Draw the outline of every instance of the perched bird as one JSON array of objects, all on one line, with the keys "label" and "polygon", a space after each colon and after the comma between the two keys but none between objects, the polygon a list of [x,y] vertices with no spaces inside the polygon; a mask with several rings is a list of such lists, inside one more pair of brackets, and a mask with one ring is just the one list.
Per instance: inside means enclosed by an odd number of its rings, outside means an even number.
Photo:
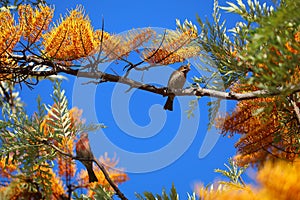
[{"label": "perched bird", "polygon": [[80,135],[80,139],[77,141],[76,146],[76,153],[77,157],[80,161],[86,168],[88,173],[89,178],[89,182],[98,182],[98,180],[93,170],[93,161],[92,161],[94,157],[92,152],[91,149],[87,133],[83,133]]},{"label": "perched bird", "polygon": [[[185,83],[187,74],[190,70],[190,64],[188,64],[180,67],[175,71],[172,73],[169,79],[168,84],[168,90],[170,90],[169,92],[175,89],[182,89]],[[170,94],[164,106],[164,109],[172,111],[173,109],[173,101],[175,97],[175,95],[174,94]]]}]

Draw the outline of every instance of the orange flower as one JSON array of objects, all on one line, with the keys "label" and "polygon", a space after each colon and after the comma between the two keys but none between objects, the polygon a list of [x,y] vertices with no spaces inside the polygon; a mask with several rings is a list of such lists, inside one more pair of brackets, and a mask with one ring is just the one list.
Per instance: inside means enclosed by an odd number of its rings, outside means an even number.
[{"label": "orange flower", "polygon": [[19,41],[21,34],[19,27],[20,26],[16,26],[13,18],[10,12],[8,11],[3,11],[1,12],[0,13],[0,49],[1,61],[5,55],[6,56],[8,55],[6,54],[2,54],[6,52],[9,53],[10,53],[18,41]]},{"label": "orange flower", "polygon": [[289,51],[294,54],[298,54],[298,51],[291,46],[289,42],[286,42],[285,46],[288,50]]},{"label": "orange flower", "polygon": [[249,186],[243,186],[245,187],[236,184],[230,183],[228,183],[225,185],[218,183],[212,185],[212,186],[207,188],[205,187],[201,184],[196,186],[195,191],[196,189],[196,193],[201,199],[210,200],[225,200],[229,199],[234,200],[250,200],[248,199],[255,200],[262,200],[255,196],[253,189]]},{"label": "orange flower", "polygon": [[178,62],[183,62],[185,59],[193,57],[199,54],[200,50],[199,46],[195,46],[191,45],[190,44],[195,37],[196,37],[194,32],[192,30],[188,30],[188,31],[179,34],[177,33],[173,33],[171,32],[167,34],[162,46],[158,49],[154,45],[153,49],[144,51],[142,55],[142,56],[145,60],[151,64],[159,64],[166,65]]},{"label": "orange flower", "polygon": [[57,199],[54,197],[59,197],[60,195],[65,194],[65,190],[64,189],[62,180],[54,173],[52,168],[42,167],[44,166],[38,166],[39,169],[48,173],[36,174],[36,176],[42,177],[46,180],[50,180],[51,181],[46,181],[45,180],[44,185],[46,188],[48,184],[50,184],[52,191],[52,198],[50,199]]},{"label": "orange flower", "polygon": [[221,200],[225,200],[229,199],[234,200],[249,200],[247,199],[256,200],[271,200],[276,199],[285,200],[296,199],[300,199],[300,187],[299,183],[300,179],[300,174],[298,173],[300,169],[300,162],[297,158],[293,163],[289,162],[279,161],[275,162],[269,161],[258,171],[257,179],[260,185],[259,189],[250,185],[242,186],[225,182],[227,184],[221,183],[216,183],[217,187],[211,187],[206,188],[202,185],[196,186],[196,192],[202,199],[209,200],[214,200],[216,199]]},{"label": "orange flower", "polygon": [[283,200],[296,199],[300,199],[300,187],[299,185],[300,177],[299,173],[300,165],[299,159],[296,159],[294,163],[281,161],[274,163],[268,161],[265,165],[258,173],[257,179],[263,187],[260,191],[261,195],[259,196],[265,196],[269,199],[279,199]]},{"label": "orange flower", "polygon": [[[289,118],[290,118],[289,114],[294,112],[292,107],[281,101],[280,97],[271,97],[267,98],[261,98],[250,100],[245,100],[238,102],[236,109],[232,113],[228,114],[224,117],[220,117],[217,121],[216,126],[221,130],[221,134],[232,136],[235,134],[240,134],[241,136],[235,145],[238,151],[238,155],[236,159],[239,165],[254,164],[261,166],[265,161],[279,157],[284,159],[293,160],[300,155],[300,152],[297,148],[297,135],[293,131],[295,130],[296,118],[287,122],[283,126],[282,122]],[[240,93],[252,91],[257,91],[256,87],[249,85],[237,84],[230,89],[234,92]],[[295,74],[295,79],[292,79],[292,83],[297,82],[299,75],[299,69],[296,67]],[[282,102],[281,105],[276,102]]]},{"label": "orange flower", "polygon": [[[74,176],[76,172],[76,165],[73,159],[69,157],[58,155],[57,159],[58,165],[58,174],[63,177],[69,177],[67,178],[74,177]],[[75,137],[70,136],[68,137],[64,137],[61,142],[58,146],[61,150],[68,153],[73,154],[74,145],[74,141]]]},{"label": "orange flower", "polygon": [[101,45],[102,49],[110,60],[117,60],[125,56],[125,57],[129,55],[130,52],[135,50],[150,39],[155,33],[152,29],[148,28],[146,29],[141,29],[143,30],[135,29],[137,30],[134,29],[130,31],[125,35],[127,36],[121,35],[115,35],[111,36],[104,32],[103,37],[102,44],[100,44],[102,31],[100,30],[95,31],[95,40],[98,46],[97,50],[100,50],[99,49]]},{"label": "orange flower", "polygon": [[[32,174],[31,177],[25,176],[23,174],[19,174],[18,178],[15,177],[10,183],[10,184],[5,187],[1,187],[1,191],[3,191],[5,195],[5,199],[15,200],[22,199],[25,197],[31,199],[35,199],[40,198],[40,191],[44,191],[45,193],[49,194],[48,199],[55,200],[62,195],[66,193],[65,192],[62,181],[59,177],[57,177],[52,168],[47,168],[48,164],[44,163],[41,165],[35,166],[34,170],[38,169],[37,173]],[[45,181],[41,183],[35,182],[37,177],[42,177]],[[45,189],[48,189],[51,188],[51,192],[49,191],[45,191]],[[23,187],[25,186],[32,186],[30,187]]]},{"label": "orange flower", "polygon": [[62,20],[62,22],[51,30],[50,32],[43,35],[44,41],[45,52],[48,57],[54,58],[58,60],[70,61],[78,59],[84,57],[88,56],[95,48],[94,34],[92,26],[88,17],[83,14],[84,10],[80,7],[78,7],[74,10],[70,11],[69,16]]},{"label": "orange flower", "polygon": [[[293,43],[295,48],[296,45],[299,49],[300,45],[300,32],[297,32],[294,36],[294,38],[295,42]],[[294,54],[298,54],[298,50],[294,49],[291,44],[291,42],[286,42],[286,43],[285,45],[288,50],[289,51]]]},{"label": "orange flower", "polygon": [[28,42],[33,43],[40,39],[41,36],[43,31],[47,30],[49,25],[52,20],[54,10],[49,7],[45,5],[39,5],[35,10],[29,5],[20,5],[19,10],[19,23],[22,30],[22,34],[25,40],[30,41]]},{"label": "orange flower", "polygon": [[0,174],[2,177],[11,178],[12,173],[15,172],[16,168],[17,169],[19,168],[14,164],[12,164],[12,158],[10,157],[8,161],[8,163],[6,163],[6,158],[4,157],[3,156],[0,160]]}]

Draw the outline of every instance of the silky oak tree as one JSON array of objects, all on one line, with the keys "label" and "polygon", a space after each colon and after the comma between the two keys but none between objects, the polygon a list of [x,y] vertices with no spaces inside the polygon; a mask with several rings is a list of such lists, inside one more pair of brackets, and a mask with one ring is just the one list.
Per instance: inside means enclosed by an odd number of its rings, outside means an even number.
[{"label": "silky oak tree", "polygon": [[[41,107],[32,118],[27,116],[12,87],[17,84],[33,87],[42,79],[62,75],[90,78],[92,84],[100,84],[104,82],[116,82],[128,85],[130,89],[135,88],[163,96],[194,96],[198,98],[190,103],[191,109],[187,114],[191,116],[199,98],[207,96],[216,98],[210,102],[210,125],[215,125],[220,129],[222,134],[232,136],[240,133],[240,139],[236,145],[238,153],[235,159],[239,165],[254,164],[263,169],[266,162],[282,159],[296,162],[299,152],[299,139],[298,135],[300,121],[299,98],[299,51],[300,51],[298,1],[284,0],[270,6],[254,1],[247,1],[247,5],[238,0],[236,4],[229,2],[227,7],[222,7],[214,0],[213,21],[198,19],[198,27],[187,20],[182,23],[177,19],[177,30],[160,33],[151,28],[141,29],[134,29],[128,32],[126,36],[115,35],[105,31],[104,22],[101,29],[95,30],[81,5],[71,11],[51,26],[54,10],[51,6],[42,3],[37,6],[18,4],[16,10],[8,8],[0,10],[0,72],[3,118],[1,122],[2,140],[1,154],[8,168],[1,173],[10,179],[16,170],[16,164],[22,160],[23,172],[18,174],[19,180],[30,182],[24,186],[30,194],[50,197],[54,194],[42,193],[47,190],[42,187],[52,187],[49,177],[55,177],[53,184],[60,185],[59,176],[69,180],[74,177],[75,169],[73,147],[77,136],[75,132],[95,130],[95,126],[76,126],[78,111],[68,111],[65,97],[58,83],[54,88],[54,103],[46,115]],[[198,58],[200,62],[193,64],[200,69],[209,72],[209,76],[194,77],[194,84],[186,88],[170,92],[164,88],[128,78],[132,70],[145,71],[175,63],[186,63],[189,58]],[[105,179],[98,174],[98,179],[103,181],[102,186],[108,182],[110,186],[95,189],[96,195],[111,189],[122,199],[126,199],[107,172],[103,164],[94,160]],[[240,15],[242,20],[227,32],[225,22],[221,21],[220,9]],[[216,116],[221,100],[237,100],[236,110],[223,116]],[[100,64],[107,63],[117,60],[125,74],[101,72]],[[63,187],[56,193],[70,196],[74,189],[72,184],[67,184],[67,191],[62,193]],[[49,160],[59,163],[58,175],[53,172],[53,164]],[[116,177],[121,177],[121,182],[127,180],[126,174],[117,173]],[[129,59],[132,54],[138,55],[139,61]],[[18,12],[16,20],[13,12]],[[143,48],[150,43],[151,47]],[[292,168],[299,166],[291,164]],[[32,181],[35,177],[39,181]],[[57,119],[64,120],[59,123]]]}]

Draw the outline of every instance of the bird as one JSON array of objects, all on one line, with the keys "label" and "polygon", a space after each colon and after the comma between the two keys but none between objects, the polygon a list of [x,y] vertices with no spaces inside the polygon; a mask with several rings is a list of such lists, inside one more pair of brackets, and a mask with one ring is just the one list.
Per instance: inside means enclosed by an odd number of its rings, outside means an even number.
[{"label": "bird", "polygon": [[80,137],[76,144],[76,154],[79,161],[86,167],[88,174],[89,178],[89,182],[98,182],[98,180],[94,172],[93,167],[93,162],[94,156],[91,150],[91,149],[87,133],[81,133]]},{"label": "bird", "polygon": [[[188,63],[187,65],[183,65],[178,68],[177,70],[172,73],[169,79],[167,88],[172,92],[172,90],[177,89],[182,89],[185,83],[187,74],[190,70],[190,64]],[[173,103],[175,96],[174,94],[169,94],[166,102],[163,109],[173,111]]]}]

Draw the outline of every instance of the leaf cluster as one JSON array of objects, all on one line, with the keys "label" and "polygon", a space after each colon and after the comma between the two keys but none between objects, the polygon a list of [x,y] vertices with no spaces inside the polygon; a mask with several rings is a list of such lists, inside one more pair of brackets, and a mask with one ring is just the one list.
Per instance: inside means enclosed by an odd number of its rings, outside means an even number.
[{"label": "leaf cluster", "polygon": [[[56,106],[49,109],[43,104],[42,105],[39,97],[37,111],[31,116],[28,115],[22,104],[14,104],[13,106],[6,102],[3,103],[2,108],[2,119],[0,120],[1,140],[0,157],[5,160],[6,166],[3,168],[13,165],[18,166],[18,170],[12,172],[13,182],[20,183],[18,187],[21,187],[21,190],[27,191],[33,193],[41,193],[42,197],[49,198],[52,194],[52,186],[53,168],[56,164],[56,160],[60,153],[52,145],[56,146],[63,143],[63,138],[75,136],[81,132],[94,130],[97,128],[102,127],[102,125],[92,126],[83,125],[77,126],[72,121],[70,114],[66,97],[64,92],[61,88],[60,82],[56,82],[53,89],[53,94],[52,98]],[[47,116],[52,116],[47,118],[45,122],[46,115]],[[48,115],[45,114],[48,109]],[[46,132],[45,127],[48,127]],[[80,124],[81,122],[76,123]]]},{"label": "leaf cluster", "polygon": [[[236,3],[228,2],[228,6],[219,6],[217,0],[214,2],[213,19],[211,23],[207,18],[205,22],[198,17],[198,43],[201,49],[201,54],[196,65],[204,72],[201,77],[194,77],[194,81],[206,88],[211,88],[219,91],[230,90],[235,84],[240,83],[252,84],[263,90],[274,93],[287,94],[293,93],[292,89],[297,83],[295,75],[299,71],[296,64],[299,60],[299,44],[298,39],[299,25],[298,2],[290,1],[282,1],[278,4],[274,4],[269,6],[265,3],[261,4],[257,1],[248,0],[246,5],[242,0],[237,0]],[[221,20],[221,9],[231,13],[239,15],[241,18],[234,27],[228,30],[226,29],[225,22]],[[218,110],[217,107],[210,109],[210,124]],[[190,23],[185,26],[193,26]]]},{"label": "leaf cluster", "polygon": [[137,199],[142,200],[179,200],[179,196],[174,185],[173,183],[169,193],[168,195],[166,191],[164,188],[161,195],[157,194],[155,195],[150,192],[144,192],[143,195],[136,193],[136,195]]},{"label": "leaf cluster", "polygon": [[[218,173],[220,173],[224,176],[228,178],[229,178],[230,182],[234,184],[238,184],[244,186],[245,184],[241,176],[244,173],[248,166],[239,167],[237,164],[238,163],[231,158],[228,161],[229,165],[225,164],[224,164],[227,169],[226,170],[218,169],[213,170]],[[225,182],[220,182],[223,183],[227,183]]]}]

